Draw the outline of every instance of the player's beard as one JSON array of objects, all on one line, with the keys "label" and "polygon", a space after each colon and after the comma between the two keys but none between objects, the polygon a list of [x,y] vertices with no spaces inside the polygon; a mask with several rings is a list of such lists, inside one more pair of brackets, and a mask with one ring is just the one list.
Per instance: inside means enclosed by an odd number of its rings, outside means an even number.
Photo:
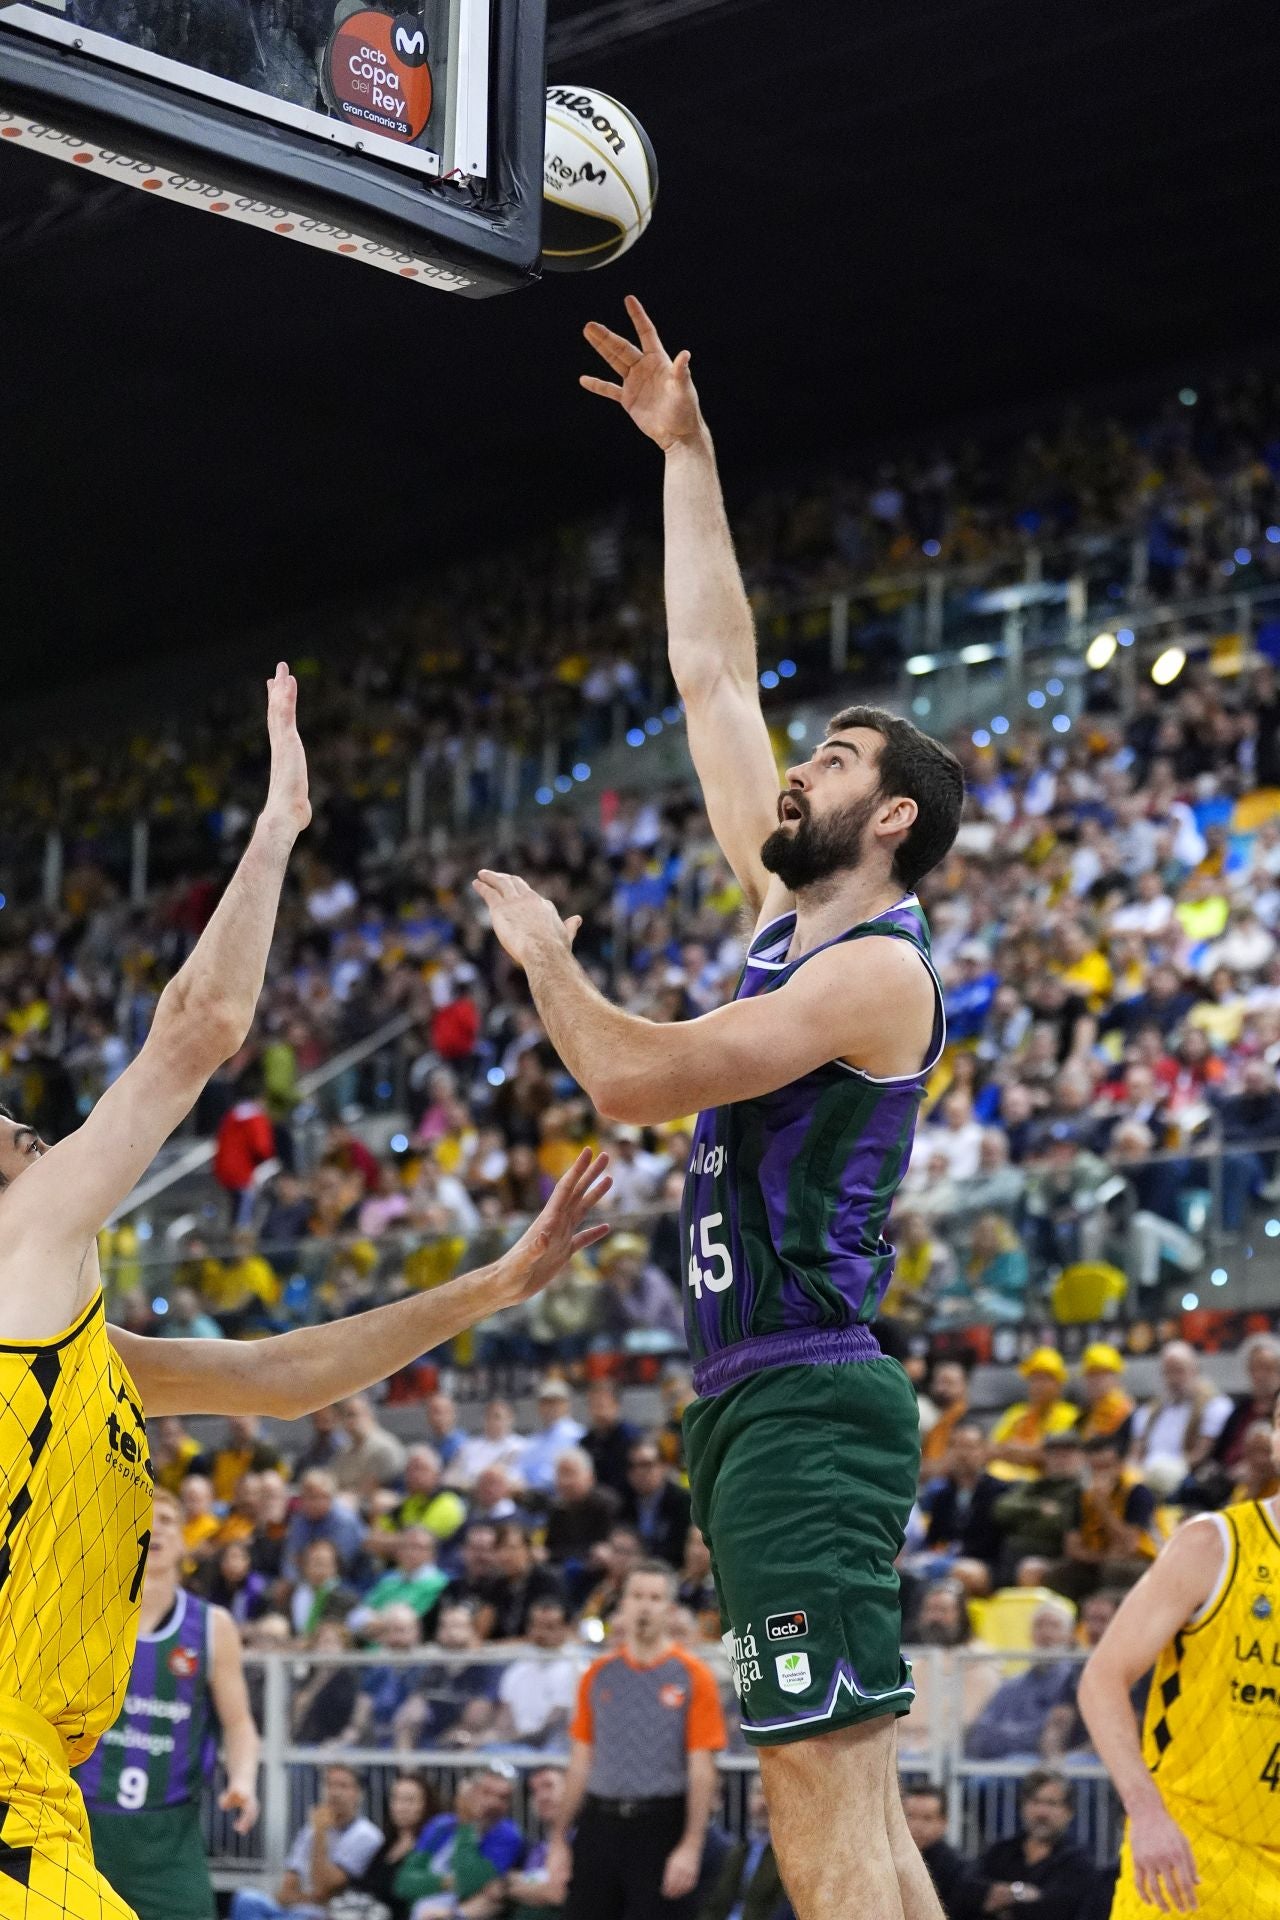
[{"label": "player's beard", "polygon": [[801,817],[792,829],[781,824],[763,843],[760,856],[765,869],[778,877],[789,892],[797,894],[841,872],[852,872],[862,863],[864,830],[883,800],[879,793],[869,794],[821,820],[813,819],[806,796],[795,792],[790,796],[801,809]]}]

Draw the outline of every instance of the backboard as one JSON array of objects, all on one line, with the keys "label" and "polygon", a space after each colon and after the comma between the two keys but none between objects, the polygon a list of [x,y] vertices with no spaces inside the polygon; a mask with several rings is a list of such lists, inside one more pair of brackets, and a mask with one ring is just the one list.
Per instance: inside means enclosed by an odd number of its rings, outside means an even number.
[{"label": "backboard", "polygon": [[69,0],[0,0],[0,144],[37,151],[214,214],[363,260],[427,285],[476,297],[524,284],[537,275],[541,228],[546,0],[395,0],[386,8],[354,0]]}]

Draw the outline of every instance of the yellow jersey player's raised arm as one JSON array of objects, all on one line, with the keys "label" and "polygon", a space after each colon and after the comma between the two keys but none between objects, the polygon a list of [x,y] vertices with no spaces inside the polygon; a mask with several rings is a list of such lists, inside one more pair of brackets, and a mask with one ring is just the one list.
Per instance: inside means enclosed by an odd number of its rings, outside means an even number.
[{"label": "yellow jersey player's raised arm", "polygon": [[86,1758],[119,1711],[131,1666],[150,1537],[153,1481],[143,1413],[252,1412],[291,1418],[369,1386],[486,1315],[533,1295],[579,1249],[608,1232],[582,1222],[609,1186],[602,1159],[582,1154],[523,1238],[496,1263],[424,1295],[365,1314],[355,1339],[348,1321],[254,1343],[148,1340],[107,1327],[95,1236],[193,1105],[210,1076],[245,1043],[261,991],[283,878],[294,843],[310,821],[307,762],[296,719],[297,682],[282,662],[267,687],[271,763],[267,797],[245,853],[196,948],[161,996],[145,1046],[74,1134],[50,1147],[19,1117],[0,1111],[0,1920],[126,1919],[130,1912],[94,1866],[83,1799],[68,1770]]}]

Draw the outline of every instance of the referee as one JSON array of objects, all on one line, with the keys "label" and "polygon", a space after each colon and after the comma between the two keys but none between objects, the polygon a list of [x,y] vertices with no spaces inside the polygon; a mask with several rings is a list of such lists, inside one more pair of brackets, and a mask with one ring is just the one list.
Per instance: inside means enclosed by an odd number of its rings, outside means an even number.
[{"label": "referee", "polygon": [[643,1561],[627,1579],[613,1625],[620,1646],[594,1663],[581,1678],[562,1804],[554,1820],[547,1856],[548,1887],[567,1900],[565,1920],[687,1920],[701,1869],[704,1840],[717,1786],[714,1753],[727,1744],[716,1684],[707,1668],[670,1640],[670,1622],[675,1576],[665,1562]]}]

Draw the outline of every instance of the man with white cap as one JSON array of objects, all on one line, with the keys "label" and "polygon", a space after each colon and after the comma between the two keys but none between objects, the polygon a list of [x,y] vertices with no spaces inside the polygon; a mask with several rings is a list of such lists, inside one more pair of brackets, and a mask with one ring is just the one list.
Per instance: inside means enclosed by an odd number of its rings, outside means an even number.
[{"label": "man with white cap", "polygon": [[538,1429],[526,1444],[520,1463],[520,1475],[527,1489],[533,1493],[549,1495],[554,1491],[556,1461],[566,1451],[577,1446],[584,1437],[585,1429],[572,1415],[572,1393],[566,1381],[558,1376],[547,1376],[539,1387],[537,1402]]}]

